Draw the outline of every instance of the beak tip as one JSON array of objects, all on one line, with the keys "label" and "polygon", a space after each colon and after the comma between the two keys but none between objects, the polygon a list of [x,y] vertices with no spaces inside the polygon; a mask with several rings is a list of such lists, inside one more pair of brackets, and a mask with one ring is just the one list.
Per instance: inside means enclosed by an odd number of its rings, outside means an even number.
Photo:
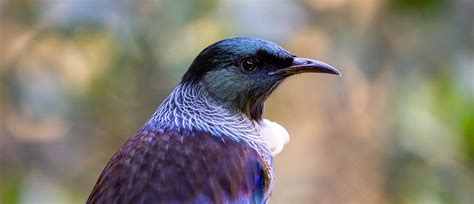
[{"label": "beak tip", "polygon": [[342,76],[342,73],[338,70],[330,65],[324,62],[319,61],[311,59],[303,58],[295,58],[293,61],[294,65],[293,67],[301,69],[307,69],[304,71],[311,72],[317,72],[331,74],[339,76]]},{"label": "beak tip", "polygon": [[333,67],[328,65],[328,67],[326,67],[327,71],[325,72],[327,73],[335,75],[339,77],[342,77],[342,73],[337,69]]}]

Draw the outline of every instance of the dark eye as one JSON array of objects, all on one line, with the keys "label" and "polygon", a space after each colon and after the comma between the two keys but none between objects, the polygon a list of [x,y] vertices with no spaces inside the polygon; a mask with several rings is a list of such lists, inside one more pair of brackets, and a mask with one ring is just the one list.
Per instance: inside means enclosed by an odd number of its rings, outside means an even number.
[{"label": "dark eye", "polygon": [[252,58],[248,58],[250,59],[245,59],[241,61],[240,66],[243,70],[248,71],[252,71],[257,67],[258,61],[259,60]]}]

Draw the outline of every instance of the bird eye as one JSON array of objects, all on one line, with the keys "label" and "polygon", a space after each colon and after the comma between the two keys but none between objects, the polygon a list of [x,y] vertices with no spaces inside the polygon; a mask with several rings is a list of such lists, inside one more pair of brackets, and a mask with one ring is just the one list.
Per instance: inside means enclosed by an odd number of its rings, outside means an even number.
[{"label": "bird eye", "polygon": [[248,71],[252,71],[257,67],[258,61],[255,59],[251,58],[249,59],[245,59],[241,61],[240,66],[243,70]]}]

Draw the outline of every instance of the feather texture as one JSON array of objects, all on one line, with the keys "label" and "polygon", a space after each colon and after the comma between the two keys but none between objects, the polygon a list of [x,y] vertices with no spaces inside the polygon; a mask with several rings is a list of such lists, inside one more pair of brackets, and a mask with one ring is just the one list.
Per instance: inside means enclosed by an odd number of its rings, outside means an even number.
[{"label": "feather texture", "polygon": [[180,84],[162,104],[140,131],[130,138],[112,158],[104,169],[89,198],[87,203],[238,203],[265,203],[271,193],[273,182],[273,163],[270,152],[258,129],[251,120],[242,114],[231,112],[213,101],[199,85]]},{"label": "feather texture", "polygon": [[211,98],[200,84],[191,84],[186,83],[178,85],[168,98],[164,101],[143,128],[152,130],[164,127],[175,127],[187,129],[195,129],[201,131],[208,132],[217,137],[227,137],[238,142],[246,143],[256,150],[263,156],[271,158],[269,150],[263,138],[260,134],[259,130],[255,127],[255,123],[245,115],[239,112],[233,112],[227,108],[219,104]]},{"label": "feather texture", "polygon": [[290,139],[289,134],[284,127],[279,124],[275,122],[273,122],[267,119],[263,119],[261,123],[255,125],[258,127],[260,134],[264,140],[272,155],[273,156],[274,156],[279,153],[283,150],[284,145],[288,143]]},{"label": "feather texture", "polygon": [[269,173],[265,163],[255,150],[247,145],[222,137],[217,137],[201,131],[192,131],[181,129],[165,129],[161,131],[141,131],[128,140],[124,146],[114,155],[103,171],[87,202],[88,203],[264,203],[267,198],[266,193],[269,189]]}]

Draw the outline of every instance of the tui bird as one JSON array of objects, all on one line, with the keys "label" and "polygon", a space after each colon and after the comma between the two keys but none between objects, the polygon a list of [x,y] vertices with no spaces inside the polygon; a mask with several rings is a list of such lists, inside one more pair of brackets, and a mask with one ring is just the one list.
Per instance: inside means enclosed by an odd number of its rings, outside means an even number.
[{"label": "tui bird", "polygon": [[314,72],[341,75],[339,71],[325,63],[311,59],[299,58],[274,43],[262,39],[238,37],[219,41],[206,48],[196,57],[179,84],[140,130],[127,141],[113,156],[101,174],[86,203],[266,203],[272,191],[274,176],[272,156],[279,152],[289,139],[288,134],[284,128],[278,124],[262,118],[265,100],[280,83],[289,76],[306,72]]}]

